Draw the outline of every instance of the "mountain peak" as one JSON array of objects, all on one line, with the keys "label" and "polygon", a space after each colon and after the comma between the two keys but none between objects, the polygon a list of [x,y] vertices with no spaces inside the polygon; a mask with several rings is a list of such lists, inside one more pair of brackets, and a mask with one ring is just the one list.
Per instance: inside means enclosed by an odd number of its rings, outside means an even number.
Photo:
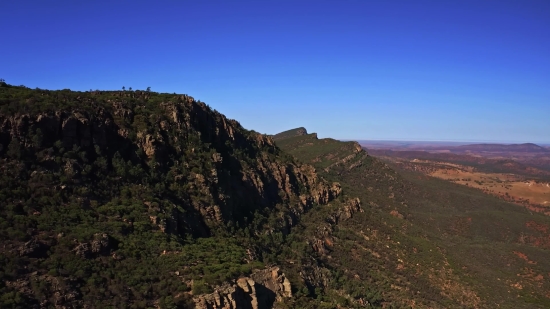
[{"label": "mountain peak", "polygon": [[306,135],[308,134],[306,129],[304,127],[300,127],[298,128],[297,128],[285,131],[274,135],[273,138],[274,140],[287,138],[297,136],[301,136]]}]

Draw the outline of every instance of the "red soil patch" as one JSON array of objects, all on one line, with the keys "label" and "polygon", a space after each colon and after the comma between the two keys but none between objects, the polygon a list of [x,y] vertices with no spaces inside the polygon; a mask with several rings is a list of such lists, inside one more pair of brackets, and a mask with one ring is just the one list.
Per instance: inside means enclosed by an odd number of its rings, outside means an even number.
[{"label": "red soil patch", "polygon": [[537,262],[529,260],[527,256],[527,255],[524,254],[524,253],[516,251],[513,251],[514,254],[520,258],[526,261],[527,263],[532,264],[537,264]]},{"label": "red soil patch", "polygon": [[526,224],[527,227],[533,229],[534,229],[545,234],[548,234],[549,226],[544,224],[540,224],[534,221],[528,221]]},{"label": "red soil patch", "polygon": [[536,231],[542,234],[541,236],[529,235],[527,237],[527,242],[535,246],[542,248],[550,248],[550,236],[548,233],[549,229],[550,229],[548,225],[538,223],[534,221],[527,221],[526,226],[530,229]]}]

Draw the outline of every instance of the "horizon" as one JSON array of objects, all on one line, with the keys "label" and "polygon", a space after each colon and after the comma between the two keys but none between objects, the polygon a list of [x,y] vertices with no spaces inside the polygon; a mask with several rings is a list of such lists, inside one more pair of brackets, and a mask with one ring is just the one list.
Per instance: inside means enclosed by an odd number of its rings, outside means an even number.
[{"label": "horizon", "polygon": [[414,2],[399,0],[380,2],[351,1],[343,3],[320,1],[287,1],[277,2],[233,1],[190,2],[176,3],[161,0],[153,5],[144,1],[118,2],[96,1],[93,5],[66,1],[35,1],[7,2],[0,13],[0,27],[11,30],[5,32],[0,57],[4,63],[0,75],[8,83],[33,88],[86,90],[134,88],[170,93],[185,93],[207,104],[251,130],[271,134],[293,127],[303,126],[321,135],[339,139],[363,139],[417,141],[444,141],[549,144],[550,120],[550,60],[547,55],[550,50],[550,1],[463,1],[454,3],[429,0]]},{"label": "horizon", "polygon": [[372,142],[382,142],[405,143],[442,143],[465,144],[490,144],[507,145],[530,144],[535,144],[539,146],[550,146],[550,142],[542,142],[520,141],[506,141],[484,140],[472,140],[468,141],[464,140],[411,140],[399,139],[391,140],[369,139],[356,139],[358,140],[350,139],[342,139],[342,141]]}]

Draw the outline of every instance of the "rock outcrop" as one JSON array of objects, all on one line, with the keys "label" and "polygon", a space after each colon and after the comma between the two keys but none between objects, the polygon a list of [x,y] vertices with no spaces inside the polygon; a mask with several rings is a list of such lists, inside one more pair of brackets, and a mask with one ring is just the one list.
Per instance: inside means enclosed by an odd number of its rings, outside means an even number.
[{"label": "rock outcrop", "polygon": [[291,286],[289,281],[277,266],[261,270],[255,272],[248,277],[239,278],[235,282],[226,284],[217,288],[213,293],[197,296],[194,299],[197,309],[265,309],[272,308],[274,303],[280,302],[285,298],[292,297]]},{"label": "rock outcrop", "polygon": [[[276,267],[251,271],[267,258],[265,254],[273,246],[285,245],[286,237],[312,207],[330,204],[342,193],[341,184],[326,181],[313,166],[299,162],[276,146],[273,137],[246,130],[238,123],[186,95],[172,95],[131,91],[93,92],[47,91],[8,87],[0,89],[3,100],[0,109],[0,178],[8,206],[2,209],[3,218],[27,218],[9,226],[20,230],[10,234],[3,248],[16,263],[10,264],[10,277],[3,283],[9,292],[24,295],[20,307],[81,307],[91,299],[98,298],[97,305],[117,307],[129,304],[137,307],[170,306],[188,301],[189,293],[176,293],[176,287],[204,281],[207,288],[229,278],[234,278],[208,295],[193,295],[198,308],[270,308],[292,295],[289,279]],[[188,247],[193,252],[209,252],[202,240],[211,236],[222,239],[243,241],[242,248],[213,263],[229,267],[229,272],[214,270],[215,276],[207,276],[199,255],[177,267],[168,261],[186,253]],[[144,280],[155,280],[154,289],[142,290]],[[128,275],[135,268],[146,268],[147,277],[138,272]],[[171,275],[181,271],[185,273],[175,280]],[[293,133],[299,135],[307,134],[304,128]],[[315,279],[317,275],[306,274],[303,278]],[[197,283],[194,291],[206,291]],[[248,277],[235,278],[252,271]],[[163,288],[171,290],[167,298]],[[228,248],[241,247],[231,243]]]},{"label": "rock outcrop", "polygon": [[111,250],[109,236],[104,233],[97,233],[93,235],[93,239],[89,242],[78,243],[73,250],[75,254],[83,258],[89,258],[101,254],[106,254],[110,253],[110,248]]},{"label": "rock outcrop", "polygon": [[[150,213],[151,221],[166,233],[191,234],[198,236],[209,236],[211,228],[252,217],[255,212],[280,204],[287,205],[287,214],[292,214],[292,222],[315,204],[326,204],[339,195],[341,191],[339,184],[331,184],[319,178],[313,167],[277,157],[280,151],[275,145],[272,137],[244,130],[237,121],[229,119],[187,95],[174,96],[173,100],[147,108],[156,108],[155,115],[145,108],[147,94],[140,92],[129,94],[114,94],[104,105],[96,102],[93,96],[78,98],[80,108],[45,111],[0,116],[0,156],[10,149],[17,155],[29,155],[47,170],[62,170],[71,180],[79,181],[86,165],[99,155],[107,157],[106,168],[114,168],[116,162],[129,162],[146,170],[157,168],[160,174],[173,171],[175,183],[182,186],[190,186],[197,195],[184,198],[170,209],[157,209]],[[65,157],[62,162],[53,160],[51,154],[61,148],[65,151],[71,150],[85,153],[86,162],[74,157]],[[158,212],[170,214],[162,219],[157,219]],[[206,152],[213,152],[206,160],[200,154]],[[129,95],[139,101],[126,100]],[[306,134],[305,129],[296,133]]]}]

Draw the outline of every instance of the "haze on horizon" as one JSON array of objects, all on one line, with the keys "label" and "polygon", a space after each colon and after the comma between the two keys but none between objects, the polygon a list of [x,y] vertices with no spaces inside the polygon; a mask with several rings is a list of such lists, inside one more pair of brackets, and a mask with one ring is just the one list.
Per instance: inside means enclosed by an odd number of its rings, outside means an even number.
[{"label": "haze on horizon", "polygon": [[134,88],[165,92],[186,93],[206,103],[231,118],[237,119],[246,128],[270,134],[302,126],[322,137],[365,140],[466,141],[550,144],[550,0],[512,1],[323,1],[170,1],[96,1],[92,3],[56,0],[47,2],[35,0],[3,2],[0,11],[0,27],[4,29],[0,54],[0,78],[11,84],[50,89],[70,88],[74,90]]}]

